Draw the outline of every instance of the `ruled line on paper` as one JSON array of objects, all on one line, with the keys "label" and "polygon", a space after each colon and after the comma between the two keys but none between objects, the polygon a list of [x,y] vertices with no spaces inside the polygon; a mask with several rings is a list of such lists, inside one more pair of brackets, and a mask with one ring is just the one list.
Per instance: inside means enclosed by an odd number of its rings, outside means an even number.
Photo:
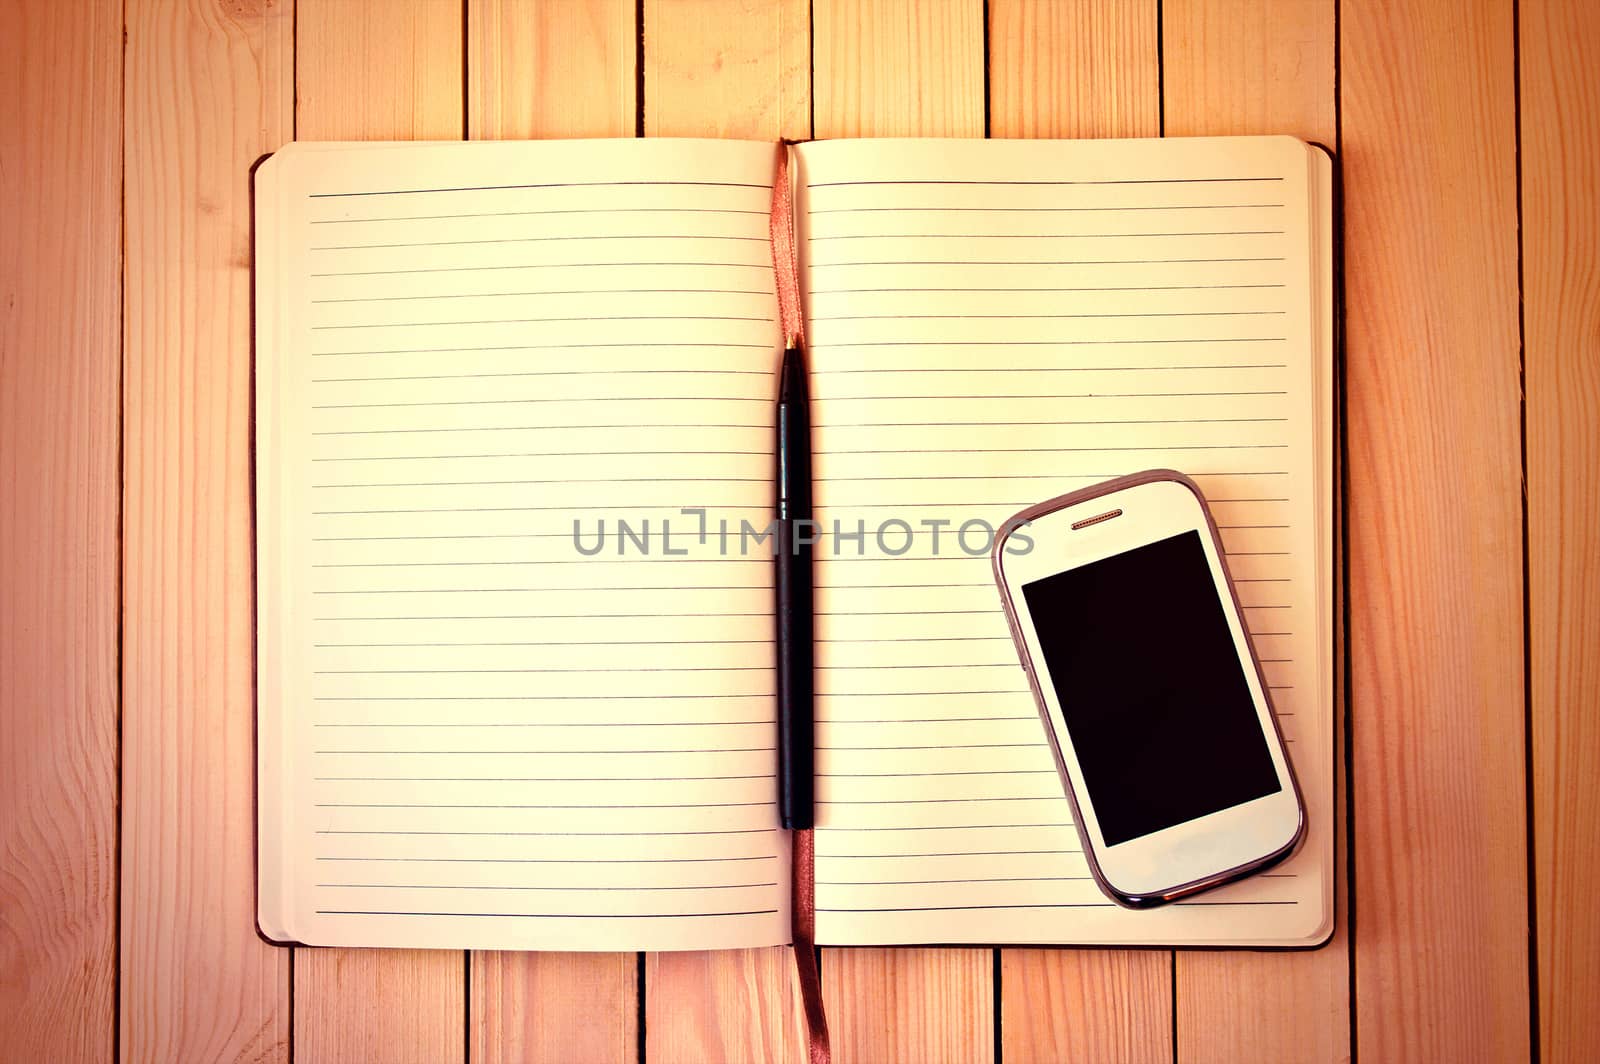
[{"label": "ruled line on paper", "polygon": [[1250,284],[1200,284],[1178,285],[1112,286],[1042,286],[928,287],[813,289],[809,294],[814,297],[832,295],[855,296],[870,294],[901,293],[930,294],[1020,293],[1035,292],[1051,293],[1082,292],[1135,292],[1279,289],[1286,287],[1281,283],[1254,283]]},{"label": "ruled line on paper", "polygon": [[920,186],[935,185],[958,186],[1047,186],[1185,184],[1283,182],[1283,176],[1257,176],[1180,177],[1152,178],[1086,179],[956,179],[949,178],[909,179],[874,179],[809,182],[808,189],[843,187],[878,186]]},{"label": "ruled line on paper", "polygon": [[1106,239],[1216,237],[1269,235],[1283,235],[1283,229],[1260,230],[1081,233],[1038,233],[1016,234],[994,233],[859,233],[813,236],[809,238],[812,242],[838,240],[935,239],[945,240],[966,239],[1034,240],[1043,239]]},{"label": "ruled line on paper", "polygon": [[353,889],[467,890],[484,891],[516,891],[633,892],[748,889],[776,887],[776,880],[758,883],[674,885],[627,886],[617,885],[550,886],[544,885],[417,884],[397,883],[317,883],[318,888]]},{"label": "ruled line on paper", "polygon": [[840,833],[893,831],[926,831],[963,830],[1036,829],[1043,828],[1054,829],[1075,827],[1070,821],[1059,823],[1018,823],[909,826],[872,826],[868,827],[831,825],[826,826],[826,831],[831,834]]},{"label": "ruled line on paper", "polygon": [[957,401],[1092,399],[1125,398],[1188,398],[1256,396],[1281,396],[1287,394],[1284,389],[1264,390],[1137,392],[1050,393],[1046,392],[1025,393],[963,394],[910,394],[906,395],[828,396],[826,400],[832,404],[847,402],[911,400],[948,402]]},{"label": "ruled line on paper", "polygon": [[997,769],[995,770],[964,770],[945,772],[873,773],[854,772],[850,773],[818,773],[818,778],[840,778],[844,779],[865,778],[913,778],[943,776],[1037,775],[1056,775],[1056,769]]},{"label": "ruled line on paper", "polygon": [[437,400],[397,403],[312,404],[311,409],[374,409],[452,406],[496,406],[547,403],[571,403],[684,402],[704,401],[713,402],[750,402],[769,403],[771,398],[764,396],[699,396],[656,395],[650,396],[589,397],[544,397],[501,399]]},{"label": "ruled line on paper", "polygon": [[[360,595],[393,594],[415,595],[450,594],[536,593],[557,590],[546,587],[481,587],[477,588],[403,588],[313,589],[312,595]],[[593,592],[612,591],[640,592],[645,591],[662,591],[678,593],[678,588],[666,586],[633,586],[597,585],[589,590]],[[735,591],[765,591],[770,589],[759,585],[703,585],[698,590]],[[720,671],[763,668],[754,666],[728,666]],[[634,641],[615,645],[637,645]],[[628,667],[619,671],[634,671]],[[561,670],[531,670],[536,671],[565,671]],[[564,670],[569,671],[589,671],[585,670]],[[479,564],[473,562],[462,564]]]},{"label": "ruled line on paper", "polygon": [[[1094,908],[1105,909],[1118,908],[1113,901],[1107,900],[1095,902],[1054,903],[1027,903],[904,907],[816,908],[819,913],[874,913],[941,912],[984,910],[1037,910]],[[1180,900],[1174,904],[1208,905],[1221,907],[1234,906],[1238,907],[1292,905],[1299,904],[1294,900],[1266,900],[1262,899],[1221,902],[1191,902]]]},{"label": "ruled line on paper", "polygon": [[310,357],[377,355],[434,354],[442,353],[465,354],[473,353],[542,350],[580,350],[602,348],[624,348],[632,350],[656,348],[726,348],[752,350],[771,350],[774,345],[768,344],[700,341],[676,343],[653,341],[632,342],[528,345],[505,345],[470,347],[442,347],[397,349],[330,351],[309,351]]},{"label": "ruled line on paper", "polygon": [[846,854],[816,853],[817,860],[869,859],[873,860],[951,857],[994,856],[1053,856],[1075,854],[1083,852],[1076,849],[1044,849],[1036,850],[958,851],[901,853]]},{"label": "ruled line on paper", "polygon": [[404,648],[427,647],[524,647],[539,646],[562,647],[580,646],[589,647],[619,647],[648,645],[669,646],[687,646],[741,644],[771,644],[771,638],[755,639],[691,640],[684,639],[674,640],[578,641],[441,641],[419,642],[317,643],[310,644],[317,648]]},{"label": "ruled line on paper", "polygon": [[[879,422],[840,422],[816,423],[812,426],[819,429],[858,428],[891,428],[900,427],[921,428],[938,427],[945,428],[968,427],[1045,427],[1133,425],[1216,424],[1277,423],[1288,421],[1285,417],[1223,418],[1072,420],[1032,421],[1023,420],[911,422],[901,421]],[[837,453],[910,453],[891,449],[879,451],[855,449],[842,451]],[[834,453],[824,450],[816,453]]]},{"label": "ruled line on paper", "polygon": [[362,250],[386,250],[403,248],[486,245],[499,245],[517,243],[556,242],[598,240],[710,240],[764,242],[766,238],[744,235],[686,234],[584,234],[528,237],[508,237],[472,240],[424,241],[415,242],[312,246],[306,250],[316,252]]},{"label": "ruled line on paper", "polygon": [[470,858],[420,857],[317,856],[314,860],[329,862],[506,864],[679,864],[737,862],[777,860],[776,853],[741,857],[657,858]]},{"label": "ruled line on paper", "polygon": [[815,269],[846,266],[961,266],[1097,266],[1179,264],[1211,264],[1257,262],[1283,262],[1282,256],[1249,256],[1242,257],[1188,258],[1141,258],[1094,260],[1040,260],[1018,259],[977,260],[971,259],[941,260],[841,260],[830,262],[811,262],[810,268]]},{"label": "ruled line on paper", "polygon": [[819,639],[819,643],[855,644],[908,642],[912,643],[933,642],[1009,641],[1010,637],[1006,635],[964,635],[960,636],[930,637],[891,637],[851,639],[847,638]]},{"label": "ruled line on paper", "polygon": [[[430,776],[423,777],[406,776],[317,776],[312,779],[317,782],[560,782],[634,782],[636,777],[626,776],[579,777],[570,776],[554,777],[481,776],[458,777]],[[699,776],[653,776],[649,782],[670,782],[724,780],[768,780],[777,778],[774,773],[759,774]]]},{"label": "ruled line on paper", "polygon": [[582,208],[448,213],[442,214],[320,219],[311,220],[310,224],[344,224],[439,220],[458,220],[471,218],[601,214],[607,216],[630,213],[697,213],[753,215],[767,218],[769,211],[730,208],[682,207],[636,207],[612,206],[603,208]]},{"label": "ruled line on paper", "polygon": [[511,675],[577,673],[588,675],[599,673],[675,673],[698,672],[770,672],[770,668],[763,665],[747,665],[725,666],[641,666],[553,668],[424,668],[340,669],[314,669],[312,675],[472,675],[507,674]]},{"label": "ruled line on paper", "polygon": [[615,180],[611,181],[576,181],[442,187],[390,190],[325,191],[309,193],[310,199],[407,195],[429,193],[452,193],[567,188],[637,187],[644,186],[666,187],[677,186],[770,189],[770,184],[709,181],[635,180]]},{"label": "ruled line on paper", "polygon": [[1074,876],[985,877],[930,879],[913,880],[819,881],[816,886],[899,886],[948,885],[978,883],[1002,883],[1025,882],[1033,883],[1052,882],[1093,881],[1093,877],[1088,875]]},{"label": "ruled line on paper", "polygon": [[420,428],[400,428],[357,430],[314,430],[308,435],[315,437],[384,435],[449,432],[568,431],[587,429],[697,428],[730,429],[766,429],[762,423],[703,423],[698,425],[691,423],[600,424],[562,425],[472,426]]},{"label": "ruled line on paper", "polygon": [[[1281,310],[1239,310],[1235,311],[1210,311],[1123,313],[1061,313],[1051,314],[1017,313],[1003,315],[987,314],[879,314],[819,316],[813,318],[813,322],[858,321],[888,321],[1053,320],[1097,320],[1135,318],[1141,320],[1168,318],[1281,316],[1287,312]],[[720,319],[725,320],[749,320],[745,319]]]},{"label": "ruled line on paper", "polygon": [[924,213],[1054,213],[1119,212],[1283,208],[1285,203],[1255,203],[1201,204],[1122,205],[1054,207],[1028,206],[1024,207],[966,206],[890,206],[823,208],[812,208],[808,213],[813,216],[834,214],[919,212]]},{"label": "ruled line on paper", "polygon": [[315,325],[310,327],[315,331],[337,330],[344,329],[454,327],[485,325],[590,322],[599,321],[613,322],[620,321],[733,321],[772,324],[774,319],[767,317],[727,315],[614,315],[541,317],[506,319],[480,319],[410,322],[364,322]]},{"label": "ruled line on paper", "polygon": [[381,809],[526,809],[549,810],[618,810],[737,808],[766,807],[772,805],[770,801],[755,802],[705,803],[650,803],[624,804],[510,804],[456,803],[315,803],[314,808]]},{"label": "ruled line on paper", "polygon": [[[1094,447],[989,448],[977,447],[924,449],[908,448],[861,449],[844,448],[813,453],[831,455],[893,454],[1019,454],[1107,452],[1122,453],[1145,452],[1276,449],[1288,446],[1279,443],[1215,444],[1180,444],[1122,447]],[[999,478],[973,478],[968,479],[999,479]],[[1036,479],[1034,476],[1020,479]]]},{"label": "ruled line on paper", "polygon": [[[991,743],[945,744],[875,746],[816,746],[817,752],[867,752],[913,750],[959,750],[1031,748],[1039,746],[1037,742],[1023,743]],[[1021,692],[937,692],[945,694],[1023,693]]]},{"label": "ruled line on paper", "polygon": [[775,835],[777,830],[772,827],[758,828],[672,831],[625,831],[619,830],[584,832],[574,831],[548,832],[511,831],[381,830],[351,830],[317,829],[315,835],[382,836],[386,835],[409,836],[513,837],[662,837],[728,835]]},{"label": "ruled line on paper", "polygon": [[753,746],[733,746],[729,747],[673,747],[647,750],[631,749],[559,750],[439,750],[429,749],[407,750],[312,750],[312,754],[335,755],[358,754],[383,754],[410,757],[452,757],[459,754],[489,754],[499,757],[508,754],[524,755],[529,754],[549,755],[620,754],[765,754],[767,747]]},{"label": "ruled line on paper", "polygon": [[434,481],[394,481],[327,483],[310,485],[315,489],[395,488],[400,487],[467,487],[522,485],[543,485],[641,483],[767,483],[769,478],[750,477],[695,476],[649,477],[543,478],[508,480]]},{"label": "ruled line on paper", "polygon": [[[432,702],[479,701],[528,702],[545,701],[611,701],[645,699],[686,699],[700,701],[731,699],[770,698],[773,692],[730,693],[717,692],[690,694],[659,693],[649,694],[554,695],[474,695],[450,696],[312,696],[312,702]],[[701,752],[750,752],[743,747],[736,750],[718,750]],[[690,752],[694,751],[628,751],[621,752]],[[548,751],[563,753],[575,751]],[[602,753],[606,751],[588,751]]]},{"label": "ruled line on paper", "polygon": [[480,272],[510,270],[629,267],[671,268],[712,267],[771,270],[770,263],[632,260],[634,261],[606,261],[504,264],[473,266],[442,266],[354,271],[328,271],[309,273],[309,277],[315,279],[437,273]]},{"label": "ruled line on paper", "polygon": [[[533,452],[497,452],[468,454],[456,453],[434,454],[368,455],[312,457],[312,462],[460,460],[522,458],[577,457],[633,457],[635,452],[623,450],[584,451],[562,450]],[[694,450],[676,450],[662,449],[652,453],[661,456],[702,456],[706,457],[751,456],[770,457],[770,450],[736,449]]]},{"label": "ruled line on paper", "polygon": [[[1060,797],[1052,794],[1045,796],[988,796],[953,798],[865,799],[853,799],[835,802],[819,802],[818,805],[837,805],[853,807],[879,805],[903,806],[910,805],[943,804],[964,804],[990,802],[1049,801],[1054,802]],[[833,749],[855,749],[846,747]]]},{"label": "ruled line on paper", "polygon": [[[744,369],[596,369],[576,370],[564,369],[560,370],[520,370],[512,372],[488,373],[401,375],[324,378],[312,378],[311,383],[371,383],[385,381],[488,379],[560,376],[624,375],[629,377],[648,374],[752,376],[770,377],[767,371]],[[631,454],[634,452],[605,452]]]},{"label": "ruled line on paper", "polygon": [[814,376],[874,374],[889,374],[911,376],[926,373],[1025,373],[1031,376],[1057,372],[1149,372],[1179,370],[1210,371],[1234,369],[1284,369],[1288,363],[1234,363],[1199,365],[1175,364],[1154,364],[1103,366],[984,367],[928,367],[924,366],[902,367],[844,367],[812,372]]},{"label": "ruled line on paper", "polygon": [[628,913],[624,912],[590,913],[453,912],[449,911],[363,910],[317,909],[319,915],[425,916],[430,917],[513,918],[566,920],[581,919],[616,920],[659,919],[687,919],[713,917],[774,915],[778,909],[676,913]]},{"label": "ruled line on paper", "polygon": [[672,727],[715,727],[770,726],[775,722],[771,716],[760,720],[665,721],[519,721],[515,722],[455,721],[416,722],[412,721],[348,722],[316,722],[311,725],[315,728],[561,728],[582,727],[625,727],[638,729]]},{"label": "ruled line on paper", "polygon": [[515,291],[509,292],[440,293],[311,299],[311,305],[456,299],[525,298],[548,296],[601,295],[640,295],[663,294],[696,295],[745,295],[766,296],[772,294],[766,290],[703,288],[589,288],[583,289]]}]

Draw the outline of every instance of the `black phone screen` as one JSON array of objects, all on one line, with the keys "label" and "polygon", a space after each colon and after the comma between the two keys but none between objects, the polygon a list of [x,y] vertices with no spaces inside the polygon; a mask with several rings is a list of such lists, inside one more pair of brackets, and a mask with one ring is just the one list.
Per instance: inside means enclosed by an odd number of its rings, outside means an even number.
[{"label": "black phone screen", "polygon": [[1198,531],[1191,530],[1021,586],[1092,804],[1107,845],[1116,845],[1282,790]]}]

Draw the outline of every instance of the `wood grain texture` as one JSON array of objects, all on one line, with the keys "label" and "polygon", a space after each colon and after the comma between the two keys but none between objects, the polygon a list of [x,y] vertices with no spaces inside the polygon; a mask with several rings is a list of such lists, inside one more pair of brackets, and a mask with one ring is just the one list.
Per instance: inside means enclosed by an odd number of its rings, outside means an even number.
[{"label": "wood grain texture", "polygon": [[463,21],[461,0],[296,0],[297,139],[305,140],[399,140],[460,139],[463,135]]},{"label": "wood grain texture", "polygon": [[[1156,5],[1142,0],[1111,0],[1066,4],[1045,0],[991,0],[989,7],[990,124],[993,135],[1009,137],[1140,137],[1160,134],[1160,108]],[[1170,1059],[1172,1051],[1172,955],[1166,951],[1007,950],[1001,950],[1001,1014],[1002,1058],[1008,1061],[1039,1062],[1062,1060],[1149,1061]]]},{"label": "wood grain texture", "polygon": [[119,463],[118,459],[121,3],[80,1],[53,5],[4,4],[0,14],[0,477],[5,496],[0,513],[0,1048],[16,1060],[109,1060],[114,1040],[115,950]]},{"label": "wood grain texture", "polygon": [[[636,13],[632,0],[572,0],[537,5],[519,0],[471,0],[468,5],[468,126],[472,139],[632,136],[635,125],[635,55]],[[473,1064],[634,1061],[637,1057],[638,957],[635,953],[475,952],[471,953],[469,1029]]]},{"label": "wood grain texture", "polygon": [[1600,1042],[1600,921],[1591,900],[1600,872],[1595,826],[1600,819],[1600,560],[1600,273],[1600,210],[1593,193],[1600,184],[1600,97],[1593,76],[1600,59],[1600,7],[1580,0],[1525,0],[1520,4],[1523,256],[1527,466],[1529,616],[1540,1055],[1548,1064],[1572,1064],[1592,1058]]},{"label": "wood grain texture", "polygon": [[277,5],[227,9],[206,0],[160,0],[129,7],[126,52],[126,267],[124,281],[124,568],[121,1027],[124,1060],[286,1061],[289,1053],[290,950],[271,947],[255,934],[253,615],[250,454],[251,330],[250,167],[293,136],[293,12]]},{"label": "wood grain texture", "polygon": [[994,1061],[993,1029],[992,950],[988,949],[823,949],[823,989],[835,1060],[845,1064],[881,1064],[898,1061],[916,1061],[925,1064],[981,1064]]},{"label": "wood grain texture", "polygon": [[1077,138],[1158,136],[1160,131],[1160,72],[1157,54],[1157,7],[1153,0],[1094,0],[1066,3],[1049,0],[989,0],[989,54],[990,132],[994,137]]},{"label": "wood grain texture", "polygon": [[1165,135],[1171,136],[1288,134],[1334,146],[1335,124],[1333,0],[1167,0],[1163,5]]},{"label": "wood grain texture", "polygon": [[294,1060],[319,1064],[439,1064],[464,1060],[465,954],[456,951],[384,950],[301,948],[295,954]]},{"label": "wood grain texture", "polygon": [[[1333,0],[1167,0],[1163,5],[1165,118],[1167,135],[1244,135],[1285,133],[1333,147],[1337,136],[1334,87],[1335,15]],[[1181,952],[1176,956],[1177,1058],[1183,1062],[1258,1060],[1320,1062],[1346,1060],[1350,1057],[1349,943],[1341,882],[1336,887],[1335,938],[1320,951],[1291,953]],[[1343,686],[1335,695],[1335,868],[1344,869]]]},{"label": "wood grain texture", "polygon": [[471,968],[470,1060],[475,1064],[532,1064],[536,1062],[601,1064],[637,1059],[637,955],[632,953],[521,953],[473,952]]},{"label": "wood grain texture", "polygon": [[469,135],[474,139],[530,139],[628,136],[634,132],[635,120],[636,9],[633,0],[561,0],[539,3],[522,0],[471,0],[467,3]]},{"label": "wood grain texture", "polygon": [[653,1064],[693,1064],[700,1061],[749,1061],[802,1062],[807,1059],[807,1043],[793,959],[787,946],[743,950],[647,954],[645,1059]]},{"label": "wood grain texture", "polygon": [[1509,1],[1446,8],[1419,0],[1345,0],[1341,8],[1341,119],[1345,204],[1351,699],[1357,1054],[1365,1060],[1520,1060],[1529,1056],[1522,592],[1513,38]]},{"label": "wood grain texture", "polygon": [[[901,0],[865,3],[854,0],[815,0],[813,7],[814,100],[815,136],[982,136],[985,127],[983,24],[980,0],[955,0],[930,5]],[[845,1064],[899,1060],[984,1062],[993,1058],[993,951],[985,949],[824,949],[821,954],[824,995],[836,1058]]]},{"label": "wood grain texture", "polygon": [[820,138],[870,136],[933,136],[976,137],[984,135],[983,13],[981,0],[945,0],[930,4],[907,0],[813,0],[813,53],[814,135]]},{"label": "wood grain texture", "polygon": [[[297,138],[306,140],[457,139],[463,135],[462,60],[464,48],[461,5],[455,0],[297,0]],[[465,1055],[465,954],[455,951],[304,949],[297,952],[294,973],[294,1039],[296,1060],[321,1062],[460,1061]]]},{"label": "wood grain texture", "polygon": [[811,135],[810,16],[808,0],[645,0],[645,128],[647,135],[772,139],[805,139]]},{"label": "wood grain texture", "polygon": [[1171,1060],[1173,1040],[1172,953],[1164,951],[1046,950],[1003,949],[1002,956],[1002,1059],[1009,1064],[1045,1064],[1056,1061],[1126,1062],[1130,1064]]},{"label": "wood grain texture", "polygon": [[[810,31],[808,4],[799,0],[768,3],[744,0],[645,0],[645,130],[650,135],[760,139],[805,138],[810,136]],[[730,951],[648,954],[646,970],[646,1060],[671,1062],[718,1061],[804,1061],[806,1043],[792,956],[786,947]]]}]

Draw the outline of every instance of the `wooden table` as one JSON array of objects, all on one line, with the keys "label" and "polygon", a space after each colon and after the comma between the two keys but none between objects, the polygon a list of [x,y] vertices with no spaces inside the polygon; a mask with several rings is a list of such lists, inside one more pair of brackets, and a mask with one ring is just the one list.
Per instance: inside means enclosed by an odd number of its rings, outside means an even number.
[{"label": "wooden table", "polygon": [[0,926],[0,1056],[16,1061],[660,1061],[801,1059],[787,958],[781,950],[639,956],[273,949],[253,932],[249,168],[288,139],[904,135],[1069,137],[1290,133],[1334,147],[1342,162],[1345,295],[1343,382],[1343,815],[1339,931],[1325,950],[1291,954],[946,949],[823,951],[823,971],[838,1060],[1580,1061],[1600,1052],[1600,927],[1592,901],[1600,858],[1600,165],[1600,4],[1578,0],[775,0],[6,0],[0,7]]}]

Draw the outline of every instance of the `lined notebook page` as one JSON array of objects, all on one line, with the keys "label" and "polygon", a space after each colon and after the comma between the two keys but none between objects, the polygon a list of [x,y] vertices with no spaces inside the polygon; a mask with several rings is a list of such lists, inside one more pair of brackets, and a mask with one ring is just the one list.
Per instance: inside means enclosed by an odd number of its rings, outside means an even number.
[{"label": "lined notebook page", "polygon": [[[756,143],[625,142],[290,147],[259,173],[258,444],[261,730],[261,918],[268,933],[318,944],[555,949],[701,949],[787,942],[788,843],[776,827],[770,557],[722,557],[680,507],[761,526],[770,518],[776,327],[767,226],[773,148]],[[649,532],[618,556],[617,519]],[[591,549],[605,521],[604,553],[589,558],[575,549],[573,523]]]},{"label": "lined notebook page", "polygon": [[[1331,527],[1327,315],[1326,255],[1307,147],[1288,138],[1138,142],[832,142],[801,147],[819,520],[867,536],[823,551],[818,566],[818,941],[836,942],[1303,943],[1322,937],[1332,915]],[[967,520],[998,524],[1022,507],[1119,474],[1163,465],[1191,473],[1210,499],[1307,802],[1311,835],[1299,856],[1265,876],[1162,910],[1132,913],[1110,904],[1093,883],[998,601],[987,556],[965,555],[956,534]],[[972,526],[968,542],[983,551],[982,527]],[[936,551],[930,520],[945,521]]]}]

